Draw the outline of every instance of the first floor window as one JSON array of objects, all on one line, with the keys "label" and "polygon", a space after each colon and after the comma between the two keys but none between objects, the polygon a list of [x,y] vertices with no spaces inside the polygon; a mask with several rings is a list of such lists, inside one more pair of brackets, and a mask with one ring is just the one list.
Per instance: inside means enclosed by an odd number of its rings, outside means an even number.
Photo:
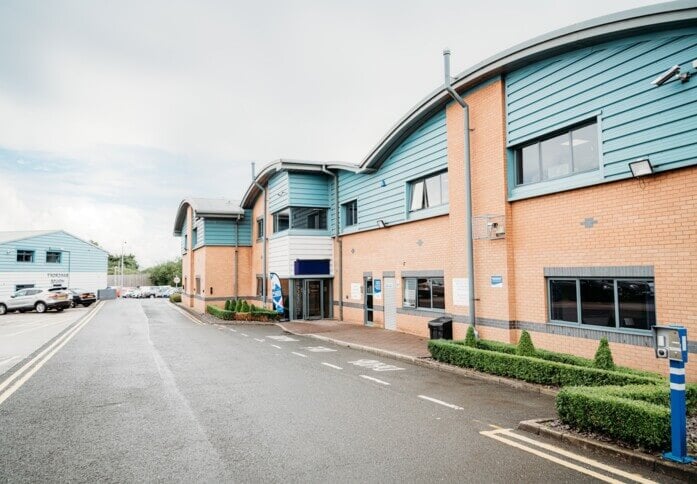
[{"label": "first floor window", "polygon": [[290,229],[290,215],[289,210],[285,210],[274,214],[274,233]]},{"label": "first floor window", "polygon": [[445,309],[445,300],[444,279],[441,277],[434,277],[430,278],[404,278],[404,289],[403,306],[407,308],[434,309]]},{"label": "first floor window", "polygon": [[599,158],[597,127],[597,122],[577,126],[564,132],[542,138],[515,150],[517,185],[525,185],[598,169],[599,165]]},{"label": "first floor window", "polygon": [[655,311],[654,280],[648,279],[577,278],[579,279],[549,279],[550,320],[613,328],[649,330],[656,324]]},{"label": "first floor window", "polygon": [[25,262],[30,263],[34,262],[34,251],[28,250],[17,250],[17,254],[16,261],[19,262]]},{"label": "first floor window", "polygon": [[263,239],[264,235],[264,220],[265,219],[261,218],[257,220],[257,239]]},{"label": "first floor window", "polygon": [[448,172],[444,172],[411,182],[410,187],[411,198],[410,203],[410,211],[417,211],[426,208],[447,204],[449,199]]},{"label": "first floor window", "polygon": [[358,224],[357,203],[357,199],[347,203],[343,205],[344,213],[344,226],[349,227]]},{"label": "first floor window", "polygon": [[61,252],[55,251],[47,251],[46,256],[46,262],[49,263],[53,263],[60,264],[61,262]]}]

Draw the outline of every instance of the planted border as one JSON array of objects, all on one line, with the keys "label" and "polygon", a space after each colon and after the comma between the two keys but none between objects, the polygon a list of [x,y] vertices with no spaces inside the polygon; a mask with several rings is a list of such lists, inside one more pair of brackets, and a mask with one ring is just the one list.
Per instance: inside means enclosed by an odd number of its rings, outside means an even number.
[{"label": "planted border", "polygon": [[216,306],[210,305],[206,305],[206,312],[211,315],[220,319],[225,320],[235,320],[235,312],[219,308]]},{"label": "planted border", "polygon": [[500,376],[519,379],[528,382],[562,387],[568,386],[639,385],[643,384],[658,385],[662,381],[658,378],[617,371],[612,371],[545,360],[540,358],[523,356],[471,347],[441,340],[431,340],[428,344],[429,351],[435,360]]}]

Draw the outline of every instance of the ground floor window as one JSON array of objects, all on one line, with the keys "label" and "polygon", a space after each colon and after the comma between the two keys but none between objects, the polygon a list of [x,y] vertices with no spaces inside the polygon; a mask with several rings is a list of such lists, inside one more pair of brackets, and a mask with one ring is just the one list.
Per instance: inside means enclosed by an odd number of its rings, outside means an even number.
[{"label": "ground floor window", "polygon": [[196,294],[199,294],[201,291],[201,281],[200,277],[196,277],[195,280],[195,288]]},{"label": "ground floor window", "polygon": [[257,276],[256,279],[256,296],[258,297],[262,297],[263,295],[264,280],[262,276]]},{"label": "ground floor window", "polygon": [[441,277],[432,277],[430,278],[404,278],[403,283],[404,290],[403,305],[406,308],[433,309],[445,309],[445,290],[444,279]]},{"label": "ground floor window", "polygon": [[550,320],[613,328],[649,330],[656,324],[655,309],[655,291],[653,279],[573,278],[548,279]]}]

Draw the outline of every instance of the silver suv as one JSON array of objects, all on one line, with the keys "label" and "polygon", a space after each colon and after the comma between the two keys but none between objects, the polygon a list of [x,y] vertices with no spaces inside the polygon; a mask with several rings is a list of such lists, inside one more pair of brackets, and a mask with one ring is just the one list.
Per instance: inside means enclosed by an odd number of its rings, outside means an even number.
[{"label": "silver suv", "polygon": [[4,315],[8,312],[17,311],[23,312],[28,311],[35,310],[39,313],[43,313],[50,309],[61,311],[71,306],[72,299],[69,293],[61,290],[56,291],[29,288],[17,291],[7,299],[0,300],[0,315]]}]

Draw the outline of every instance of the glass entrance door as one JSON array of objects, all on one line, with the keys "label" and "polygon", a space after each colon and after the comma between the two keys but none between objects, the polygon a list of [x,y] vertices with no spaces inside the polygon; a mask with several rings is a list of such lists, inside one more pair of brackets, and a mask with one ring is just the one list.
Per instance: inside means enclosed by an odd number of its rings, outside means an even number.
[{"label": "glass entrance door", "polygon": [[306,280],[304,284],[305,286],[305,319],[321,319],[324,317],[323,310],[323,288],[324,284],[322,280]]}]

